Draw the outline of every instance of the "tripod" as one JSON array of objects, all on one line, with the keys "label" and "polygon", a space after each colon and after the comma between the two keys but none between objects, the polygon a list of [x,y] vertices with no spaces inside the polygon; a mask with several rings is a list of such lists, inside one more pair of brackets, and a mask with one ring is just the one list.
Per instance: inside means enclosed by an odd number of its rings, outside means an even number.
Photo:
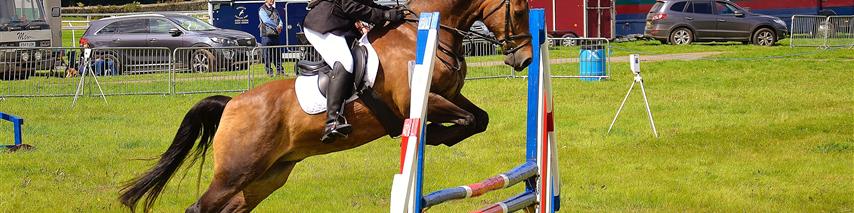
[{"label": "tripod", "polygon": [[614,118],[608,130],[609,135],[626,102],[629,96],[637,83],[640,85],[641,91],[643,96],[646,109],[649,119],[652,130],[656,138],[659,137],[655,125],[652,113],[651,112],[647,96],[645,90],[642,77],[640,73],[640,66],[639,55],[633,53],[630,57],[630,63],[631,69],[634,75],[633,83],[631,85],[626,95],[618,109]]},{"label": "tripod", "polygon": [[71,107],[73,108],[76,104],[78,99],[83,93],[84,86],[87,73],[91,75],[100,92],[100,96],[101,96],[105,103],[107,103],[106,97],[100,84],[98,81],[97,76],[93,71],[94,68],[91,60],[90,59],[92,49],[86,48],[83,53],[84,56],[82,58],[85,69],[80,74],[80,78]]}]

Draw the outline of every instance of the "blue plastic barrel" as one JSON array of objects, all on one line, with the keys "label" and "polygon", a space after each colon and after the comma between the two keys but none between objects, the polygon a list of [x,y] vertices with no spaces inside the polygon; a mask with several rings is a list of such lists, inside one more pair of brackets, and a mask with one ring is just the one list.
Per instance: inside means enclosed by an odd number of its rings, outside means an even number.
[{"label": "blue plastic barrel", "polygon": [[[579,75],[584,76],[606,76],[606,52],[602,46],[585,46],[581,48],[579,57],[580,71]],[[595,77],[597,78],[581,78],[581,80],[588,81],[597,81],[603,78]]]}]

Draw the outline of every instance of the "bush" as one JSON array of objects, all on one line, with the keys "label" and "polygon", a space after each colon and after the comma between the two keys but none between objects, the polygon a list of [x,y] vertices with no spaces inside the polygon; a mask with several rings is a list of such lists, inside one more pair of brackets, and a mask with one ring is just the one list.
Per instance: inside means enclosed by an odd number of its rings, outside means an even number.
[{"label": "bush", "polygon": [[157,4],[142,4],[136,0],[132,3],[123,5],[105,6],[97,5],[99,6],[85,6],[81,3],[76,4],[79,7],[66,7],[62,8],[62,13],[82,13],[86,14],[97,13],[123,13],[146,12],[175,11],[182,11],[207,10],[207,0],[194,0],[195,1],[161,3]]}]

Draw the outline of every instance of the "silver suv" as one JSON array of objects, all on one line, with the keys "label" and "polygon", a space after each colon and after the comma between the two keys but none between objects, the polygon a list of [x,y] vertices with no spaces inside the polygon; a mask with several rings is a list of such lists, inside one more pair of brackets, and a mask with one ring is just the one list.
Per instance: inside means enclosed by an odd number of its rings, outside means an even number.
[{"label": "silver suv", "polygon": [[80,40],[81,46],[87,46],[91,48],[108,48],[96,51],[100,57],[113,60],[116,64],[118,71],[131,70],[131,67],[149,67],[169,60],[169,54],[155,54],[151,51],[140,50],[132,51],[134,47],[155,47],[168,48],[170,52],[178,48],[194,48],[176,52],[176,62],[182,62],[194,71],[199,72],[238,69],[243,69],[249,66],[251,52],[247,50],[256,46],[256,41],[254,36],[246,32],[216,28],[205,22],[191,16],[165,13],[167,14],[145,14],[106,18],[92,22]]},{"label": "silver suv", "polygon": [[789,32],[785,22],[776,17],[752,13],[729,1],[717,0],[658,0],[650,11],[646,21],[645,36],[667,43],[678,45],[684,45],[701,41],[740,41],[746,44],[751,43],[763,46],[772,46]]}]

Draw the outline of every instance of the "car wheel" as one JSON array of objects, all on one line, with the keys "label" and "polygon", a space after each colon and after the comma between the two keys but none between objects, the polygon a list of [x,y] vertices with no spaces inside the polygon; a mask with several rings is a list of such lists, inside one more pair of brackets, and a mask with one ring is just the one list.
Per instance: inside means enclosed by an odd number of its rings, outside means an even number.
[{"label": "car wheel", "polygon": [[674,45],[687,45],[692,43],[694,39],[692,31],[686,28],[678,28],[672,32],[670,37],[669,42]]},{"label": "car wheel", "polygon": [[216,70],[216,58],[210,50],[204,49],[199,49],[192,52],[190,60],[190,68],[192,72],[202,73],[207,72],[212,72]]},{"label": "car wheel", "polygon": [[771,30],[767,28],[763,28],[755,32],[753,38],[753,42],[755,45],[764,46],[773,46],[776,42],[776,38],[777,40],[776,34]]},{"label": "car wheel", "polygon": [[561,45],[564,46],[574,46],[578,45],[578,41],[573,39],[578,37],[577,36],[573,34],[567,34],[560,37],[564,39],[565,40],[561,40]]}]

